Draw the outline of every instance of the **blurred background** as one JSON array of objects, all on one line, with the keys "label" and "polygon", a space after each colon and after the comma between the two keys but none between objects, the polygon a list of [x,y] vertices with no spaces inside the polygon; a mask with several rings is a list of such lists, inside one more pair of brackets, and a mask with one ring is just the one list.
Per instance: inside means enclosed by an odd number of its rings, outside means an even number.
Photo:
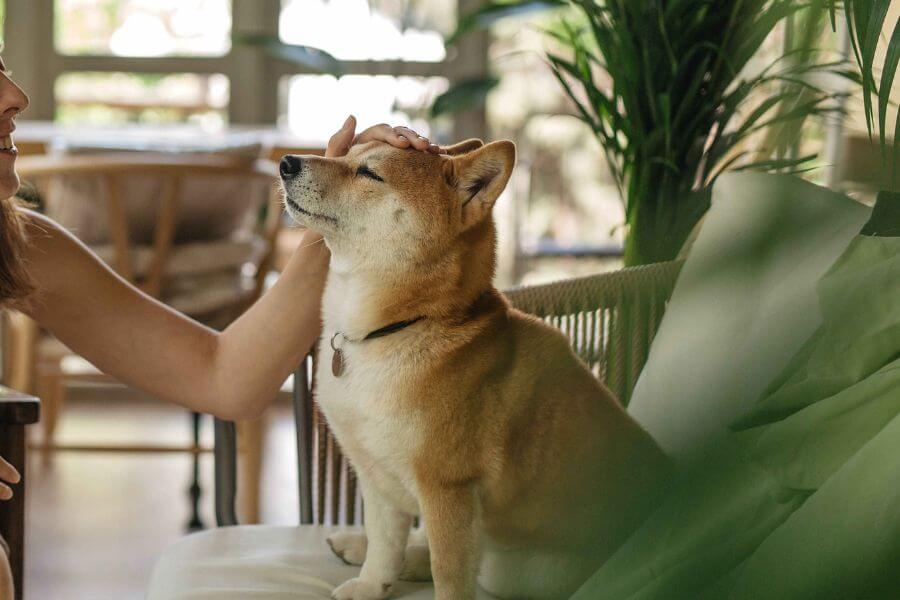
[{"label": "blurred background", "polygon": [[[500,282],[506,285],[613,267],[623,245],[624,208],[606,157],[592,130],[573,116],[578,113],[551,70],[546,50],[566,46],[547,32],[572,11],[552,9],[565,2],[483,2],[479,0],[157,0],[0,0],[5,16],[6,61],[33,100],[27,119],[55,125],[51,132],[20,128],[20,149],[35,137],[45,140],[68,128],[151,126],[161,145],[168,135],[220,135],[247,127],[266,129],[261,138],[278,147],[320,148],[348,114],[355,114],[362,128],[380,122],[409,126],[445,144],[467,137],[510,138],[518,144],[520,169],[501,210],[502,240]],[[834,180],[844,139],[865,136],[861,88],[832,80],[831,89],[850,88],[845,115],[819,113],[806,120],[796,148],[800,156],[817,155],[808,177],[820,182]],[[789,30],[801,28],[788,17],[775,25],[742,71],[757,73],[777,60],[793,42]],[[844,59],[851,51],[839,21],[835,32],[820,22],[816,48],[832,53],[821,62]],[[464,16],[487,5],[514,9],[490,12],[453,44],[445,44]],[[471,85],[468,93],[452,95],[435,111],[435,100],[460,83]],[[762,99],[771,90],[754,91]],[[753,108],[752,97],[741,108]]]},{"label": "blurred background", "polygon": [[[31,99],[31,108],[20,118],[15,138],[21,154],[39,157],[134,151],[192,155],[228,153],[274,161],[286,152],[317,153],[350,113],[363,128],[382,122],[408,126],[444,145],[469,137],[514,140],[518,149],[518,167],[495,212],[500,233],[498,287],[529,284],[674,258],[709,202],[704,192],[720,172],[740,168],[795,173],[868,201],[890,172],[867,130],[864,97],[843,18],[832,24],[824,7],[784,10],[785,3],[755,0],[755,18],[723,27],[710,13],[706,29],[660,32],[648,26],[635,26],[633,56],[605,44],[596,27],[622,25],[591,14],[591,3],[460,0],[0,0],[4,61]],[[32,366],[19,366],[26,386],[55,385],[68,400],[57,402],[53,426],[35,434],[30,477],[26,584],[31,598],[140,598],[156,554],[186,530],[212,524],[208,424],[113,384],[30,329]],[[296,523],[293,430],[284,401],[243,435],[256,454],[250,497],[243,500],[246,521]],[[256,247],[227,266],[240,277],[241,303],[269,285],[297,242],[289,222],[279,222],[276,231],[249,238],[227,231],[228,249]],[[114,239],[88,236],[89,225],[54,204],[53,187],[25,177],[27,195],[102,252],[115,255]],[[637,206],[676,204],[675,197],[698,197],[667,217],[676,239],[667,245],[653,242],[666,236],[639,222]],[[220,309],[238,304],[184,304],[184,311],[222,327],[230,319]],[[689,61],[705,35],[731,70]],[[208,291],[209,273],[188,269],[175,288]],[[880,65],[900,9],[892,3],[883,36],[871,48]],[[212,243],[210,235],[185,229],[175,236],[178,243]],[[895,84],[881,121],[894,122],[898,93]],[[675,83],[642,99],[628,93],[663,86],[669,76]],[[87,190],[67,187],[69,197],[90,196]],[[679,67],[659,71],[654,61]],[[732,2],[720,2],[724,18]]]}]

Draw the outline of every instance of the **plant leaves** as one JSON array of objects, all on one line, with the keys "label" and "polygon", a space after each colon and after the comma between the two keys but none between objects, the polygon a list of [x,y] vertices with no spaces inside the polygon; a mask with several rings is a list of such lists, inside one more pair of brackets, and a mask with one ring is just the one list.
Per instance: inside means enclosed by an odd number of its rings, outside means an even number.
[{"label": "plant leaves", "polygon": [[546,11],[566,6],[568,2],[564,0],[495,0],[486,3],[474,11],[459,18],[456,29],[445,39],[445,44],[450,45],[456,43],[462,35],[473,31],[486,29],[501,19],[513,16],[521,16],[532,13]]},{"label": "plant leaves", "polygon": [[810,154],[805,156],[794,158],[771,159],[752,162],[733,168],[734,171],[756,170],[775,171],[790,167],[796,167],[804,164],[816,159],[818,154]]},{"label": "plant leaves", "polygon": [[474,107],[484,103],[489,92],[499,84],[499,78],[495,76],[487,76],[460,81],[454,84],[444,93],[436,97],[431,107],[430,114],[432,118],[449,114],[455,114]]},{"label": "plant leaves", "polygon": [[322,74],[329,74],[339,78],[343,73],[342,63],[323,50],[309,46],[287,44],[281,41],[278,37],[265,34],[234,34],[234,43],[238,44],[263,47],[270,55],[290,63],[302,66],[314,72]]},{"label": "plant leaves", "polygon": [[[896,72],[900,63],[900,20],[895,25],[886,53],[880,85],[879,102],[880,143],[884,154],[886,145],[887,115],[887,109]],[[899,147],[898,135],[899,131],[895,127],[894,134],[894,151],[895,157]]]}]

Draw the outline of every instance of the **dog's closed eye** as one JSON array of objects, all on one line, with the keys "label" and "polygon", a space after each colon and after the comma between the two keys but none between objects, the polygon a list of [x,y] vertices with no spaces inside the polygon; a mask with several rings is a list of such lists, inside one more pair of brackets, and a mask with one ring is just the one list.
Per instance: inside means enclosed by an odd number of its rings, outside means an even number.
[{"label": "dog's closed eye", "polygon": [[385,181],[370,169],[364,165],[357,168],[356,175],[367,177],[375,180],[381,182]]}]

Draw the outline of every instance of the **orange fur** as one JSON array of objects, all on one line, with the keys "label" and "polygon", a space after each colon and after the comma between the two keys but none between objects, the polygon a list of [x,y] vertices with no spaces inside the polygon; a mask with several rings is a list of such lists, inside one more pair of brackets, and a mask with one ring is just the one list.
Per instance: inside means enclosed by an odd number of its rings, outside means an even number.
[{"label": "orange fur", "polygon": [[[424,516],[437,599],[473,599],[480,554],[485,554],[480,583],[502,597],[553,598],[569,594],[605,560],[643,518],[669,467],[659,448],[573,353],[564,335],[537,319],[513,309],[492,285],[495,260],[495,231],[490,212],[514,168],[514,145],[468,141],[447,149],[441,156],[369,143],[338,159],[306,158],[300,176],[285,182],[288,210],[300,221],[322,232],[334,256],[322,308],[326,340],[339,331],[352,341],[390,323],[424,316],[417,324],[379,339],[346,342],[347,373],[336,379],[325,366],[319,369],[319,403],[360,477],[366,502],[368,549],[360,577],[335,590],[335,598],[384,598],[401,570],[409,516]],[[363,165],[384,181],[358,174]],[[406,532],[383,525],[406,522]]]}]

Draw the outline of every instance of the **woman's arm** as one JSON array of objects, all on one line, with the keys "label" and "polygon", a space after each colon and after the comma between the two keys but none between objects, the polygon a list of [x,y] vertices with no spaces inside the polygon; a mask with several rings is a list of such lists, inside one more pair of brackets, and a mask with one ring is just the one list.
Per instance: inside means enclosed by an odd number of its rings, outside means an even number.
[{"label": "woman's arm", "polygon": [[[37,291],[22,309],[74,350],[109,375],[159,398],[230,420],[254,418],[273,400],[281,384],[313,346],[320,333],[320,303],[329,256],[319,234],[308,230],[274,287],[221,334],[186,317],[135,289],[99,260],[87,247],[48,218],[28,211],[27,227],[31,242],[25,258]],[[351,144],[378,139],[403,147],[434,150],[428,141],[407,130],[378,125],[354,137],[355,121],[351,118],[330,141],[326,155],[343,155]]]},{"label": "woman's arm", "polygon": [[228,419],[252,418],[273,399],[281,384],[309,350],[320,333],[319,304],[327,269],[328,253],[314,232],[307,232],[275,286],[221,334],[190,319],[137,290],[100,261],[88,248],[50,219],[30,212],[26,221],[30,244],[26,257],[37,291],[24,310],[71,348],[109,375],[160,398]]}]

